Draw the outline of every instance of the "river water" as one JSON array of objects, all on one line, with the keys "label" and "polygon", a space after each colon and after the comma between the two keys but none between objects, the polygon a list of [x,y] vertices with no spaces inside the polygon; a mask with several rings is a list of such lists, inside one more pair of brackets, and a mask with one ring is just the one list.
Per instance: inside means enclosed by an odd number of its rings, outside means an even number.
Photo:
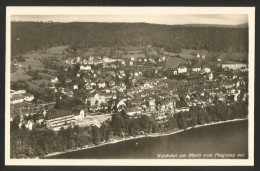
[{"label": "river water", "polygon": [[71,152],[49,157],[47,159],[119,159],[144,159],[173,158],[203,158],[207,159],[216,158],[235,158],[244,159],[248,157],[248,120],[240,121],[219,124],[196,128],[175,134],[158,137],[149,137],[125,141],[84,150]]}]

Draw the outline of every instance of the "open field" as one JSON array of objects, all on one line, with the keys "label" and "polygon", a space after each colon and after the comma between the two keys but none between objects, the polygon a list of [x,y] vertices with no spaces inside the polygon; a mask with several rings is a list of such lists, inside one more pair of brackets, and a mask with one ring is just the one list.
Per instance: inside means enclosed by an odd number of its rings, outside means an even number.
[{"label": "open field", "polygon": [[[204,50],[203,50],[184,49],[179,53],[171,52],[164,51],[161,56],[174,57],[178,56],[181,58],[189,60],[194,59],[202,59],[201,56],[204,55],[205,55],[205,59],[216,61],[218,60],[216,59],[222,59],[222,61],[244,61],[248,60],[248,54],[244,52],[244,53],[237,52],[237,53],[218,52],[211,52]],[[200,58],[197,58],[197,54],[200,54]]]},{"label": "open field", "polygon": [[208,51],[206,50],[201,50],[203,49],[198,50],[190,49],[182,49],[181,53],[183,54],[190,55],[192,54],[197,55],[197,54],[204,55],[206,56],[208,53]]},{"label": "open field", "polygon": [[95,53],[95,49],[94,48],[90,48],[87,50],[85,50],[77,53],[80,53],[78,54],[84,57],[85,56],[93,56]]},{"label": "open field", "polygon": [[[26,67],[32,66],[31,67],[31,69],[34,70],[39,69],[37,70],[42,70],[44,69],[42,63],[41,64],[40,60],[36,59],[33,58],[35,57],[30,57],[30,58],[28,57],[25,62],[17,62],[17,63],[22,65]],[[28,56],[24,56],[26,57]]]},{"label": "open field", "polygon": [[42,84],[45,84],[46,87],[47,85],[50,81],[45,79],[39,79],[41,80],[36,80],[30,81],[39,86]]},{"label": "open field", "polygon": [[25,68],[21,66],[18,66],[16,71],[13,73],[11,73],[11,81],[15,81],[13,82],[20,80],[27,80],[31,78],[32,77],[25,73],[25,71],[21,68]]},{"label": "open field", "polygon": [[26,82],[29,84],[30,89],[39,90],[40,90],[40,87],[35,83],[31,81]]},{"label": "open field", "polygon": [[[35,80],[27,81],[28,84],[30,89],[35,89],[33,90],[41,91],[42,89],[43,88],[47,87],[49,82],[51,81],[44,79],[38,79],[40,80]],[[43,83],[43,86],[42,85]]]},{"label": "open field", "polygon": [[174,57],[178,56],[184,59],[191,60],[189,59],[194,59],[198,58],[195,56],[198,54],[202,55],[200,54],[209,54],[207,53],[202,50],[202,52],[205,52],[203,53],[198,53],[201,51],[197,50],[181,50],[183,51],[179,53],[171,52],[164,51],[162,55],[162,56],[164,55],[170,57]]},{"label": "open field", "polygon": [[48,49],[47,48],[47,53],[50,54],[52,54],[63,55],[67,53],[65,50],[67,50],[65,49],[69,47],[67,46],[60,46],[56,47],[52,47]]},{"label": "open field", "polygon": [[[57,59],[57,65],[64,65],[64,61],[63,57],[67,55],[66,48],[69,46],[59,46],[57,47],[52,47],[45,50],[33,51],[26,53],[22,55],[26,61],[24,62],[17,62],[17,67],[16,65],[17,70],[11,74],[11,80],[14,81],[23,80],[27,80],[31,78],[31,76],[27,75],[25,71],[21,68],[25,68],[27,72],[30,66],[32,70],[40,70],[40,71],[45,69],[41,61],[42,59],[50,57]],[[180,53],[164,51],[162,54],[158,55],[156,51],[148,52],[150,55],[159,56],[161,57],[165,55],[168,59],[166,67],[175,68],[181,63],[187,62],[187,60],[196,59],[201,59],[196,57],[196,54],[205,55],[207,60],[212,61],[216,61],[220,58],[223,61],[245,61],[249,58],[247,53],[233,53],[213,52],[209,52],[205,50],[182,49]],[[78,56],[85,57],[94,55],[98,55],[102,56],[110,53],[110,48],[106,47],[92,47],[94,48],[89,48],[78,50],[74,53],[70,54],[68,60],[74,59]],[[146,57],[145,53],[140,49],[134,50],[136,49],[129,49],[125,48],[128,50],[116,50],[116,54],[121,54],[123,59],[124,58],[128,59],[132,57],[137,58],[142,58]],[[39,72],[47,82],[51,75]],[[52,72],[55,70],[46,69]]]},{"label": "open field", "polygon": [[209,58],[213,60],[222,59],[222,61],[247,61],[248,59],[248,53],[232,53],[216,52],[212,52],[210,53],[209,54]]},{"label": "open field", "polygon": [[[61,46],[59,47],[54,47],[47,49],[43,52],[39,50],[40,51],[33,51],[26,53],[22,55],[25,59],[25,61],[24,62],[20,62],[16,61],[17,65],[16,67],[17,69],[15,72],[11,73],[11,81],[26,80],[30,79],[32,77],[25,73],[25,70],[28,72],[30,66],[32,70],[47,70],[53,72],[55,71],[50,69],[45,69],[41,61],[43,59],[49,57],[56,57],[54,58],[60,60],[65,56],[63,53],[67,47],[68,46]],[[51,76],[48,74],[44,73],[40,73],[40,75],[42,75],[44,79],[47,79]],[[36,86],[31,85],[34,87]],[[25,68],[25,69],[26,70],[22,69]]]},{"label": "open field", "polygon": [[179,66],[179,64],[187,62],[185,60],[175,57],[168,57],[167,59],[168,61],[166,63],[166,67],[171,68],[175,68]]},{"label": "open field", "polygon": [[130,54],[136,54],[143,53],[143,51],[141,50],[127,50],[127,53]]},{"label": "open field", "polygon": [[19,65],[23,65],[21,66],[27,67],[31,66],[31,69],[36,70],[36,69],[40,70],[44,70],[44,67],[41,61],[43,59],[49,57],[55,57],[55,59],[59,59],[58,60],[65,56],[58,53],[62,53],[61,50],[61,49],[65,50],[65,48],[63,46],[62,48],[58,47],[53,47],[49,49],[47,49],[44,53],[39,51],[26,53],[22,55],[25,59],[25,61],[23,62],[15,62]]},{"label": "open field", "polygon": [[40,75],[44,78],[42,79],[48,80],[51,78],[49,77],[53,77],[49,74],[45,73],[39,73],[39,75]]},{"label": "open field", "polygon": [[130,59],[132,57],[136,59],[137,58],[145,58],[145,54],[143,53],[139,53],[141,54],[126,54],[128,55],[123,54],[122,57],[125,58]]}]

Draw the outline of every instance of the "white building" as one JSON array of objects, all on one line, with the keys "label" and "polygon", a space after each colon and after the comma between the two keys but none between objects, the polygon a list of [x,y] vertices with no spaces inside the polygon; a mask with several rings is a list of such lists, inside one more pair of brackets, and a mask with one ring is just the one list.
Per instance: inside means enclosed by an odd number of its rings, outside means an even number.
[{"label": "white building", "polygon": [[81,59],[78,55],[77,59],[77,63],[79,63]]},{"label": "white building", "polygon": [[27,95],[29,96],[25,96],[24,99],[25,101],[30,102],[34,99],[34,96],[32,95]]},{"label": "white building", "polygon": [[192,70],[193,72],[197,72],[201,71],[201,67],[193,67]]},{"label": "white building", "polygon": [[49,115],[46,119],[46,127],[55,131],[59,131],[61,128],[65,128],[65,129],[72,125],[74,125],[75,119],[73,114],[68,111],[67,111],[60,110],[56,112]]},{"label": "white building", "polygon": [[136,72],[135,71],[134,76],[138,77],[140,75],[138,74],[140,73]]},{"label": "white building", "polygon": [[209,77],[208,77],[211,82],[213,79],[213,74],[214,73],[210,72]]},{"label": "white building", "polygon": [[132,108],[126,108],[125,111],[127,114],[127,115],[131,116],[141,114],[142,112],[142,108],[134,107],[130,107]]},{"label": "white building", "polygon": [[25,94],[26,92],[26,90],[20,90],[14,91],[16,90],[12,90],[10,91],[11,95],[12,98],[12,95],[21,94]]},{"label": "white building", "polygon": [[234,70],[243,69],[241,68],[246,68],[247,66],[247,64],[243,63],[229,62],[224,63],[222,64],[222,68],[226,68]]},{"label": "white building", "polygon": [[118,61],[116,59],[112,59],[107,57],[105,57],[101,60],[105,63],[110,63]]},{"label": "white building", "polygon": [[91,70],[92,69],[91,66],[87,65],[89,66],[85,66],[81,65],[80,68],[80,70]]},{"label": "white building", "polygon": [[74,115],[74,118],[77,120],[81,119],[85,117],[87,112],[86,111],[88,110],[82,110],[84,109],[80,110],[80,112]]},{"label": "white building", "polygon": [[165,61],[166,61],[166,57],[162,57],[162,60]]},{"label": "white building", "polygon": [[104,82],[100,82],[99,84],[98,82],[98,87],[101,88],[105,88],[106,87],[106,83]]},{"label": "white building", "polygon": [[25,100],[23,98],[19,98],[19,99],[10,100],[12,101],[9,103],[14,104],[21,103]]},{"label": "white building", "polygon": [[208,67],[204,67],[203,70],[205,73],[210,73],[211,71],[212,70]]},{"label": "white building", "polygon": [[73,86],[74,91],[75,90],[78,89],[78,85],[76,84],[74,85]]},{"label": "white building", "polygon": [[27,128],[28,130],[32,130],[34,123],[32,120],[30,120],[26,123],[25,128]]},{"label": "white building", "polygon": [[117,107],[117,108],[121,108],[122,106],[126,106],[125,102],[122,100],[118,102]]},{"label": "white building", "polygon": [[183,66],[180,67],[179,66],[177,70],[179,74],[182,73],[186,73],[187,71],[187,67]]},{"label": "white building", "polygon": [[59,81],[57,77],[52,77],[54,78],[51,78],[50,82],[53,83],[58,83],[58,81]]},{"label": "white building", "polygon": [[146,82],[145,82],[143,86],[144,89],[154,88],[153,87],[150,83]]},{"label": "white building", "polygon": [[24,90],[19,90],[17,91],[11,90],[11,94],[10,103],[13,104],[21,103],[25,101],[30,102],[34,99],[34,96],[30,94],[26,94],[26,91]]}]

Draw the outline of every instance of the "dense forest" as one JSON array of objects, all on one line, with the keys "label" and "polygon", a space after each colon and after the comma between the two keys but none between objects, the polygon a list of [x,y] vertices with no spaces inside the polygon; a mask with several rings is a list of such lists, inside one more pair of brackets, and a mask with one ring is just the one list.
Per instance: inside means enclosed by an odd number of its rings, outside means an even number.
[{"label": "dense forest", "polygon": [[210,27],[182,26],[178,25],[174,26],[170,25],[163,25],[140,23],[61,23],[52,23],[30,22],[12,22],[11,27],[11,48],[12,56],[32,50],[34,50],[62,45],[70,45],[74,47],[94,47],[98,46],[108,47],[131,46],[142,46],[151,45],[157,47],[164,47],[167,51],[178,52],[183,48],[186,49],[203,49],[215,52],[246,52],[248,49],[248,28],[232,28]]},{"label": "dense forest", "polygon": [[46,129],[41,130],[39,129],[34,129],[30,131],[24,128],[20,129],[18,128],[19,118],[15,118],[13,122],[11,122],[11,158],[22,158],[43,156],[49,153],[69,150],[84,147],[85,145],[98,144],[102,142],[108,141],[112,138],[135,136],[140,134],[145,134],[163,132],[179,129],[186,129],[186,128],[213,122],[230,120],[237,118],[242,118],[246,117],[248,113],[247,104],[245,103],[238,103],[227,106],[222,104],[218,104],[214,106],[208,106],[205,108],[195,107],[191,107],[189,112],[181,112],[174,115],[168,115],[166,120],[162,123],[159,124],[154,116],[150,116],[143,115],[138,118],[130,118],[122,109],[122,112],[113,114],[112,119],[103,123],[100,128],[96,126],[82,127],[75,126],[74,128],[63,129],[58,132]]}]

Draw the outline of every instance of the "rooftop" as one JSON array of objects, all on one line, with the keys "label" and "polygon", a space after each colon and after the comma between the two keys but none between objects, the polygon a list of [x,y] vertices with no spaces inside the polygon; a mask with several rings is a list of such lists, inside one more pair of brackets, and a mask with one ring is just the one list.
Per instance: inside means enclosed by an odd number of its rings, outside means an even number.
[{"label": "rooftop", "polygon": [[132,112],[137,112],[143,110],[137,107],[129,107],[131,108],[127,108],[123,109],[127,112],[125,113]]},{"label": "rooftop", "polygon": [[232,61],[225,61],[221,64],[247,64],[245,63],[238,62]]}]

